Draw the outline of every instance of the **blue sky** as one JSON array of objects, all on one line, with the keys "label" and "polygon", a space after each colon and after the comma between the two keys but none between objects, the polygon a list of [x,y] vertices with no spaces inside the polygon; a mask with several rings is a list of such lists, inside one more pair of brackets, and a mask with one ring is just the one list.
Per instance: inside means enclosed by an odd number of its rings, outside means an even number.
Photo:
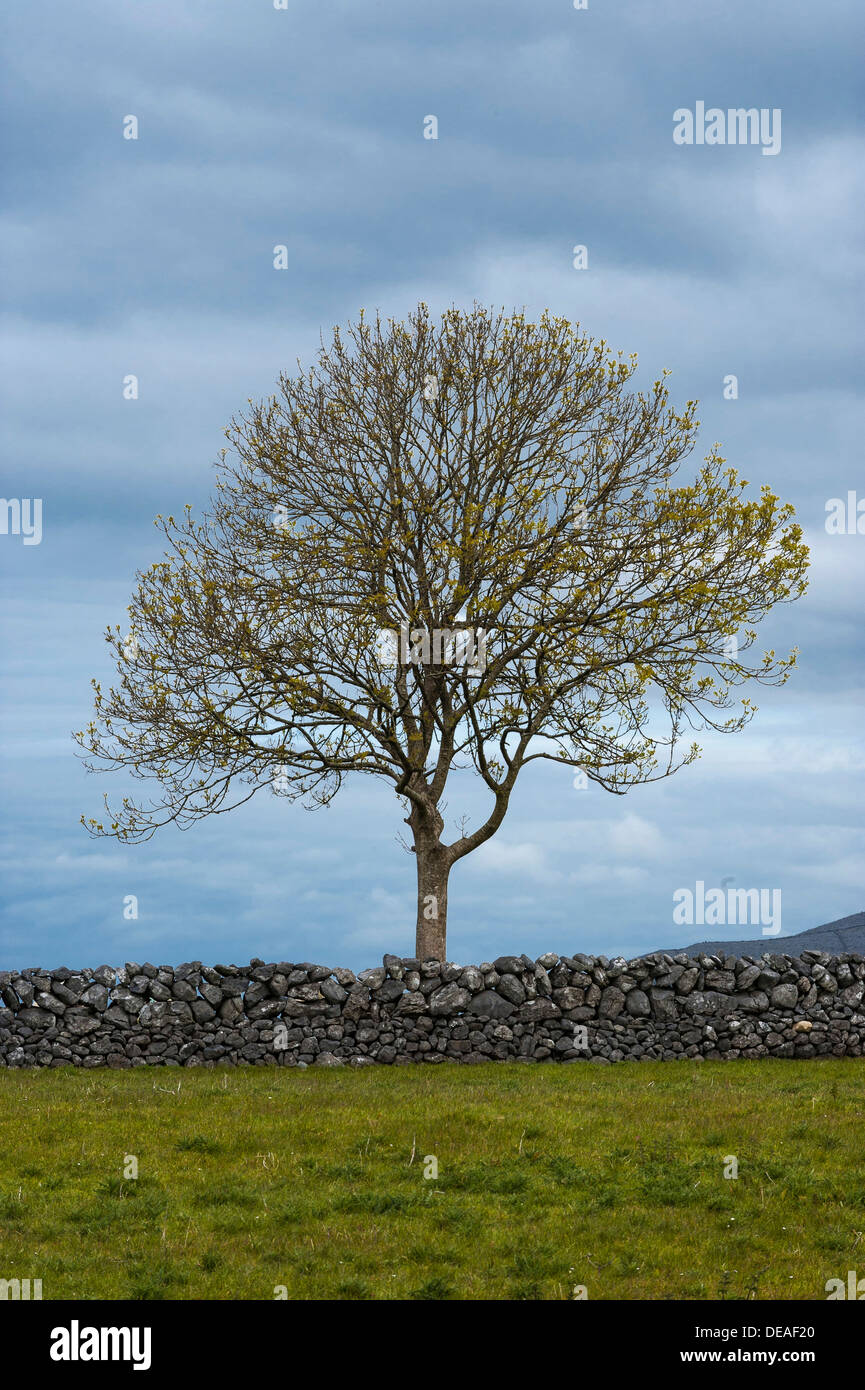
[{"label": "blue sky", "polygon": [[[735,739],[705,738],[702,762],[623,798],[573,787],[569,772],[534,763],[524,774],[501,832],[452,873],[448,946],[453,960],[483,960],[508,950],[631,953],[723,933],[673,925],[673,892],[697,882],[782,890],[784,935],[863,908],[863,611],[865,535],[827,535],[826,501],[865,491],[861,444],[863,125],[856,81],[863,22],[856,0],[738,0],[696,7],[690,0],[592,0],[583,12],[564,0],[296,4],[277,11],[270,0],[128,0],[118,3],[16,5],[4,22],[5,193],[2,220],[3,496],[43,499],[42,543],[0,534],[3,830],[0,967],[154,960],[312,959],[359,967],[414,948],[414,861],[398,844],[402,814],[389,787],[357,779],[327,811],[309,812],[266,794],[231,815],[133,847],[88,840],[77,821],[122,785],[84,774],[69,736],[90,714],[90,677],[110,677],[104,627],[124,620],[136,570],[161,554],[153,516],[206,505],[229,417],[317,347],[319,332],[369,309],[400,317],[422,298],[435,310],[474,301],[565,315],[639,359],[646,380],[668,366],[674,399],[700,398],[700,454],[718,440],[732,465],[795,503],[813,555],[810,594],[764,625],[765,645],[802,648],[801,664],[786,688],[758,692],[758,719]],[[674,145],[673,112],[705,106],[781,109],[782,151],[767,158],[758,146]],[[485,814],[482,792],[468,777],[449,792],[448,817]],[[273,270],[274,245],[289,247],[289,269]],[[139,376],[139,399],[123,400],[122,379]],[[121,138],[126,115],[138,116],[139,139]],[[588,247],[588,270],[572,268],[574,245]],[[725,375],[738,376],[738,400],[723,399]],[[428,114],[438,117],[438,140],[422,138]],[[138,919],[123,919],[126,896],[138,898]]]}]

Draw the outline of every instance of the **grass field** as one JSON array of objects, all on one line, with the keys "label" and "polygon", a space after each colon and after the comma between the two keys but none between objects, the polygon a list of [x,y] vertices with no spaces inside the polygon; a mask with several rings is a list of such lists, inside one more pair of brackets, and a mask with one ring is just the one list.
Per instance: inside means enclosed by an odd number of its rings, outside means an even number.
[{"label": "grass field", "polygon": [[[290,1299],[568,1299],[583,1284],[590,1299],[825,1298],[824,1282],[865,1264],[864,1064],[851,1060],[619,1065],[416,1067],[333,1071],[262,1069],[1,1072],[0,1077],[0,1278],[42,1278],[44,1298],[271,1299],[282,1285]],[[730,1154],[738,1158],[738,1180],[723,1177]],[[129,1155],[138,1161],[138,1179],[127,1178]]]}]

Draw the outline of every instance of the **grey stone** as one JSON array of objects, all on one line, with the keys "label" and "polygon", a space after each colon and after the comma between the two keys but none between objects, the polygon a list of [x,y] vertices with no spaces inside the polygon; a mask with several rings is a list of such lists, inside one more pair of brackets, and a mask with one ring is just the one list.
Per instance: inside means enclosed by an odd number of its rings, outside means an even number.
[{"label": "grey stone", "polygon": [[705,978],[705,988],[730,993],[736,989],[736,979],[733,971],[721,970],[707,970]]},{"label": "grey stone", "polygon": [[652,1010],[648,995],[640,988],[635,988],[628,993],[626,1000],[626,1011],[633,1017],[647,1017],[651,1015]]},{"label": "grey stone", "polygon": [[358,980],[375,992],[383,984],[386,978],[386,972],[384,967],[377,967],[361,971],[358,976]]},{"label": "grey stone", "polygon": [[[275,1018],[282,1012],[283,1001],[276,999],[265,999],[245,1009],[247,1016],[250,1020],[258,1020]],[[216,1016],[211,1008],[210,1017]],[[191,1007],[196,1012],[196,1002]],[[200,1004],[205,1001],[195,1001]]]},{"label": "grey stone", "polygon": [[61,1015],[65,1013],[66,1009],[66,1005],[52,994],[44,992],[37,993],[34,1001],[36,1006],[56,1015]]},{"label": "grey stone", "polygon": [[779,984],[772,989],[770,996],[772,1007],[776,1008],[791,1009],[797,1005],[799,997],[797,987],[791,983]]},{"label": "grey stone", "polygon": [[564,1013],[580,1007],[584,1004],[585,993],[583,989],[567,986],[552,990],[552,998],[555,1003]]},{"label": "grey stone", "polygon": [[249,982],[247,978],[234,975],[227,975],[222,977],[221,987],[225,996],[230,997],[239,998],[244,992],[247,987]]},{"label": "grey stone", "polygon": [[480,1016],[488,1016],[492,1018],[507,1018],[514,1012],[515,1006],[493,990],[484,990],[470,998],[467,1008],[468,1012]]},{"label": "grey stone", "polygon": [[739,991],[745,991],[751,988],[758,979],[761,973],[759,965],[754,964],[748,966],[737,975],[736,980],[736,989]]},{"label": "grey stone", "polygon": [[[18,1024],[30,1028],[43,1028],[53,1025],[55,1020],[52,1013],[36,1007],[26,1007],[18,1010],[17,1019]],[[95,1026],[99,1025],[94,1020]]]},{"label": "grey stone", "polygon": [[741,1011],[746,1012],[761,1013],[768,1009],[769,1005],[769,996],[764,992],[759,990],[742,996],[737,996],[735,1001],[736,1005]]},{"label": "grey stone", "polygon": [[659,1022],[666,1022],[675,1023],[680,1015],[673,991],[652,988],[650,992],[650,998],[652,1013]]},{"label": "grey stone", "polygon": [[303,965],[307,969],[309,980],[314,983],[320,982],[326,979],[332,974],[332,970],[328,967],[317,965]]},{"label": "grey stone", "polygon": [[427,1007],[427,1002],[425,997],[419,992],[408,992],[403,994],[396,1007],[396,1014],[422,1014]]},{"label": "grey stone", "polygon": [[78,1016],[72,1017],[67,1016],[64,1021],[64,1029],[77,1038],[98,1031],[101,1025],[99,1019],[91,1016],[87,1017]]},{"label": "grey stone", "polygon": [[496,988],[498,993],[515,1005],[519,1005],[523,1003],[526,997],[526,992],[520,980],[513,973],[502,973]]},{"label": "grey stone", "polygon": [[386,980],[375,992],[375,996],[376,1000],[382,1003],[392,1003],[400,1000],[405,992],[405,984],[403,979],[394,977]]},{"label": "grey stone", "polygon": [[448,1015],[460,1012],[468,1006],[472,998],[469,991],[460,987],[455,981],[444,985],[429,997],[429,1010],[432,1015]]},{"label": "grey stone", "polygon": [[625,1005],[625,994],[617,986],[609,985],[603,989],[598,1006],[598,1013],[601,1018],[615,1019],[621,1012]]},{"label": "grey stone", "polygon": [[560,1017],[561,1011],[551,999],[541,998],[533,1001],[527,1001],[519,1008],[517,1016],[521,1021],[540,1021]]},{"label": "grey stone", "polygon": [[519,974],[525,968],[521,958],[514,956],[501,956],[493,962],[493,969],[500,974]]}]

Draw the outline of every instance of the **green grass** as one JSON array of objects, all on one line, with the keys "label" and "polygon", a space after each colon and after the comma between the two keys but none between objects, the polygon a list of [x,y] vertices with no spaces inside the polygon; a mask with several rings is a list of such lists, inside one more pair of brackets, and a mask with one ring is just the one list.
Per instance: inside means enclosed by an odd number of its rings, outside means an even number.
[{"label": "green grass", "polygon": [[[0,1072],[0,1278],[43,1278],[43,1298],[272,1299],[278,1285],[293,1299],[568,1299],[575,1285],[586,1285],[590,1299],[825,1299],[825,1280],[865,1266],[865,1174],[862,1163],[865,1063],[840,1060],[677,1064],[375,1068],[329,1072],[264,1069]],[[738,1181],[722,1176],[727,1155],[738,1157]],[[138,1179],[124,1176],[128,1155],[138,1159]]]}]

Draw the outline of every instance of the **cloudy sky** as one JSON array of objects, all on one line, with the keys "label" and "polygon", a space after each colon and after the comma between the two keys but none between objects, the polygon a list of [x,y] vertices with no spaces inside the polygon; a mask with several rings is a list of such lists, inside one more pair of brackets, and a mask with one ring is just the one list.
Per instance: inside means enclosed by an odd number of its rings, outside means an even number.
[{"label": "cloudy sky", "polygon": [[[760,934],[673,925],[673,893],[696,883],[782,891],[784,935],[863,909],[863,611],[865,534],[827,534],[826,502],[865,490],[861,443],[863,121],[856,97],[863,14],[856,0],[689,1],[519,0],[323,0],[276,9],[272,0],[48,0],[13,6],[5,21],[2,390],[5,499],[42,499],[42,542],[2,533],[2,898],[0,966],[307,958],[360,967],[414,948],[414,860],[398,844],[402,814],[388,785],[348,784],[329,811],[309,812],[265,793],[234,814],[133,847],[88,839],[78,821],[125,787],[84,773],[69,734],[89,718],[91,677],[110,678],[104,626],[123,622],[136,571],[161,555],[154,515],[205,506],[229,417],[317,349],[319,333],[365,309],[400,317],[418,302],[553,310],[638,358],[644,380],[668,366],[674,400],[700,399],[702,453],[718,440],[732,465],[794,502],[814,555],[809,596],[770,619],[760,636],[768,646],[802,648],[801,664],[786,688],[756,692],[758,719],[735,739],[705,738],[702,762],[623,798],[573,787],[571,772],[536,763],[525,772],[499,836],[453,870],[448,942],[452,959],[475,962],[511,950],[634,953],[711,936]],[[673,112],[697,106],[781,111],[781,152],[765,156],[760,145],[675,144]],[[468,777],[448,795],[448,817],[485,815],[482,794]],[[273,247],[288,247],[288,269],[274,270]],[[574,246],[588,247],[588,269],[573,268]],[[138,400],[123,399],[128,374],[139,378]],[[724,377],[737,376],[738,399],[724,399]],[[128,115],[138,118],[138,140],[122,138]],[[437,117],[438,139],[423,138],[426,116]],[[123,919],[128,896],[137,898],[138,918]]]}]

